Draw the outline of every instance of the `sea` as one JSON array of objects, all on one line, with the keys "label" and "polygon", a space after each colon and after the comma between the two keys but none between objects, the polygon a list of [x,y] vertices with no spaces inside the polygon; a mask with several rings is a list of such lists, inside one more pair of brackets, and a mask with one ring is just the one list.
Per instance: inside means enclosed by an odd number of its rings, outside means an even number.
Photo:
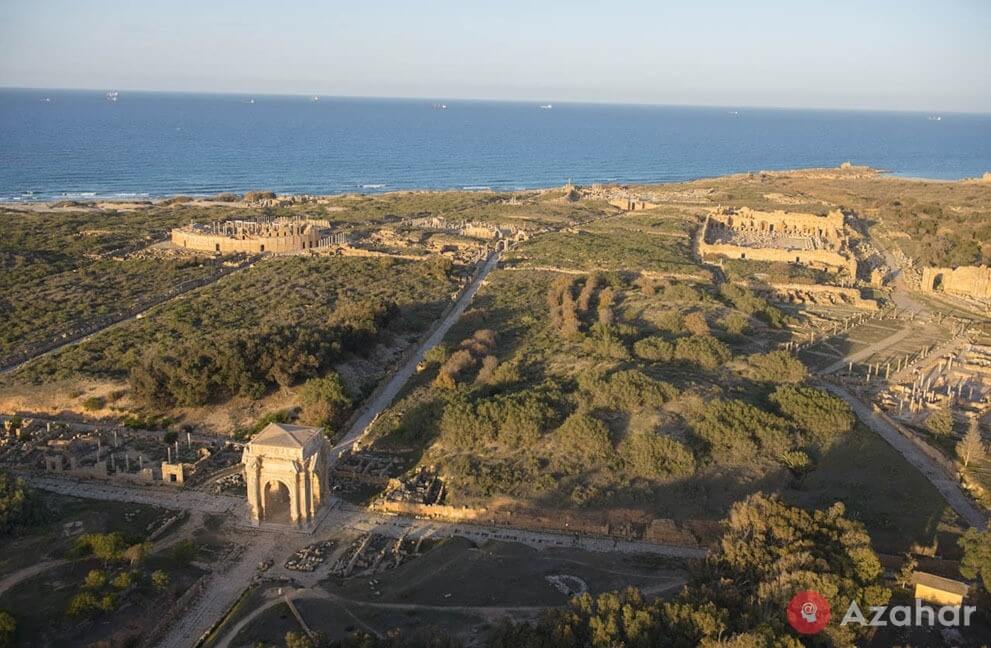
[{"label": "sea", "polygon": [[938,179],[973,178],[991,170],[991,114],[978,114],[769,109],[518,102],[119,92],[113,102],[104,91],[0,89],[0,201],[113,198],[120,199],[267,190],[283,193],[323,194],[428,189],[520,190],[574,184],[667,182],[751,171],[835,166],[847,161],[903,176]]}]

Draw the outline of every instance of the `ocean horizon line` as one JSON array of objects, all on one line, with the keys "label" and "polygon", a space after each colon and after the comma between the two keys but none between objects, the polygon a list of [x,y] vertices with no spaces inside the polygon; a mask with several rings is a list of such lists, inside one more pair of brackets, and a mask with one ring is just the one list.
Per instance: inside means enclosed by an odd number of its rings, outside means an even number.
[{"label": "ocean horizon line", "polygon": [[103,94],[110,91],[140,95],[197,96],[208,98],[225,97],[264,99],[310,99],[350,101],[376,101],[422,103],[504,104],[529,106],[538,105],[624,107],[635,108],[770,111],[822,113],[924,115],[991,117],[991,111],[972,111],[929,109],[909,109],[854,107],[788,106],[740,104],[657,103],[653,102],[580,100],[544,98],[516,99],[473,97],[358,95],[311,92],[273,92],[182,90],[112,87],[101,88],[87,87],[64,87],[0,85],[0,92],[54,92],[88,94]]}]

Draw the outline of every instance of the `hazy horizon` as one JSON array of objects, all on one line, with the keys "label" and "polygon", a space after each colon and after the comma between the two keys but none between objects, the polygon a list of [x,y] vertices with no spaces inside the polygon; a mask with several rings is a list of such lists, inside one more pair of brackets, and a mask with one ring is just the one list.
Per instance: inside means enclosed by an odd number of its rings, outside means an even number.
[{"label": "hazy horizon", "polygon": [[315,96],[322,100],[370,100],[424,102],[505,103],[514,104],[615,106],[619,107],[724,109],[733,110],[762,110],[884,113],[895,113],[986,116],[991,115],[991,111],[941,110],[843,107],[716,104],[629,102],[602,100],[560,100],[552,101],[536,98],[508,99],[489,97],[362,95],[344,95],[297,92],[256,92],[235,90],[223,91],[110,87],[57,87],[35,86],[10,86],[0,85],[0,91],[105,93],[111,91],[122,93],[206,96],[225,96],[251,98],[296,98],[307,99]]},{"label": "hazy horizon", "polygon": [[991,113],[991,90],[984,68],[991,57],[991,4],[974,0],[857,3],[848,1],[801,7],[781,0],[765,0],[745,5],[719,0],[684,6],[660,6],[641,0],[627,0],[604,9],[590,2],[502,3],[497,10],[444,0],[422,7],[386,0],[374,5],[330,6],[298,0],[275,9],[260,0],[199,4],[189,0],[128,3],[110,0],[88,2],[10,0],[0,7],[0,86],[42,89],[114,89],[130,91],[429,99],[595,103],[646,105]]}]

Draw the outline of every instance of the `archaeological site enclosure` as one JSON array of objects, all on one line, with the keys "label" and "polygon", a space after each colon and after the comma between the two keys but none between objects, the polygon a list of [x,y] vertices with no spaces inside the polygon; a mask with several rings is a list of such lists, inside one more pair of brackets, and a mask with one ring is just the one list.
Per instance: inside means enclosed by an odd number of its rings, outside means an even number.
[{"label": "archaeological site enclosure", "polygon": [[844,213],[834,209],[824,216],[802,213],[792,213],[781,210],[760,211],[744,207],[717,209],[707,216],[700,235],[698,248],[700,255],[735,259],[795,263],[835,273],[845,271],[850,281],[857,276],[857,262],[847,247],[848,234]]}]

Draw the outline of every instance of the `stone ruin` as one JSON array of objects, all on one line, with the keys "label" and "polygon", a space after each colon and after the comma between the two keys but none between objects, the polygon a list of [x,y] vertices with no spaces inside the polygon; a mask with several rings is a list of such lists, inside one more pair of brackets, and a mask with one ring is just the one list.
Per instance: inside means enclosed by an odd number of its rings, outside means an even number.
[{"label": "stone ruin", "polygon": [[697,251],[702,259],[714,257],[774,262],[794,263],[833,273],[846,272],[851,282],[857,277],[857,261],[849,247],[849,235],[844,214],[836,209],[823,216],[812,214],[787,212],[782,210],[762,211],[742,207],[738,208],[718,208],[707,215],[697,241]]},{"label": "stone ruin", "polygon": [[318,248],[332,243],[333,234],[325,228],[326,221],[295,218],[281,218],[270,221],[231,220],[206,224],[195,223],[171,230],[171,244],[177,248],[228,254],[233,253],[289,253]]},{"label": "stone ruin", "polygon": [[327,466],[328,444],[321,430],[317,428],[277,423],[270,423],[245,446],[242,459],[251,522],[256,526],[263,522],[304,526],[312,526],[316,521],[317,515],[328,495]]},{"label": "stone ruin", "polygon": [[922,291],[931,293],[940,292],[968,299],[991,303],[991,267],[983,266],[964,266],[953,268],[927,267],[923,269],[920,286]]}]

